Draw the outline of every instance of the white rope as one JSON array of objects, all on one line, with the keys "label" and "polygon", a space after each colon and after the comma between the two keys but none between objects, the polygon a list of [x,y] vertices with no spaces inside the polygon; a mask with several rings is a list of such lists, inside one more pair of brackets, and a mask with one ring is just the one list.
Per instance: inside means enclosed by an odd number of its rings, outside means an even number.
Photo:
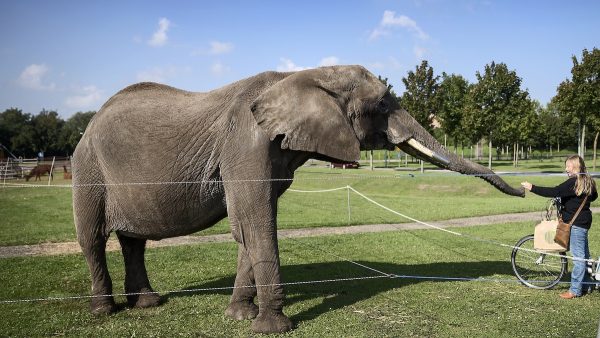
[{"label": "white rope", "polygon": [[337,191],[341,190],[348,189],[348,185],[344,187],[337,188],[322,190],[306,190],[290,189],[285,190],[287,191],[302,193],[321,193]]},{"label": "white rope", "polygon": [[462,236],[462,234],[439,227],[416,219],[398,212],[383,205],[366,196],[350,186],[348,186],[348,188],[362,197],[368,201],[388,211],[404,218],[408,219],[412,221],[426,226],[432,228],[445,232],[458,236]]},{"label": "white rope", "polygon": [[398,212],[383,205],[366,196],[350,186],[347,187],[368,201],[390,212],[402,217],[431,228],[452,234],[457,236],[461,236],[477,241],[486,243],[493,244],[513,249],[521,250],[538,254],[542,254],[549,256],[562,257],[576,261],[580,261],[593,263],[596,260],[592,259],[586,259],[563,255],[556,253],[549,253],[537,251],[537,250],[518,247],[493,240],[481,238],[473,235],[463,234],[445,229],[413,218]]}]

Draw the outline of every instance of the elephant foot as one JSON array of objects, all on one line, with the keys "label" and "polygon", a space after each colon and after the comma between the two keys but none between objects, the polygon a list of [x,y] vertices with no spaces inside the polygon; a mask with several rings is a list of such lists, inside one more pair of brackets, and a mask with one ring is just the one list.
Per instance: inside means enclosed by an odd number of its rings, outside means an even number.
[{"label": "elephant foot", "polygon": [[117,311],[117,307],[114,301],[113,297],[99,297],[95,298],[92,298],[91,302],[90,307],[92,314],[97,315],[105,315],[113,313]]},{"label": "elephant foot", "polygon": [[128,305],[131,307],[142,308],[154,307],[160,305],[160,297],[157,293],[153,293],[153,290],[149,288],[143,288],[137,292],[143,293],[144,294],[137,295],[133,295],[127,296]]},{"label": "elephant foot", "polygon": [[286,332],[292,330],[293,326],[291,320],[280,311],[270,311],[266,312],[260,312],[256,318],[252,322],[251,328],[254,332],[267,334],[272,333],[281,333]]},{"label": "elephant foot", "polygon": [[225,315],[233,319],[237,320],[241,320],[252,319],[256,318],[259,312],[258,306],[257,306],[251,301],[240,301],[238,302],[231,302],[225,311]]}]

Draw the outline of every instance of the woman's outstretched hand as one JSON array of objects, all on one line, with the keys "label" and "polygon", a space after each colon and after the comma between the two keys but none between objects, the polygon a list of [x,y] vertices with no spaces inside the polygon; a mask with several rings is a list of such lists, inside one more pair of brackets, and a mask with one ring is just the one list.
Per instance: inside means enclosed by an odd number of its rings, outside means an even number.
[{"label": "woman's outstretched hand", "polygon": [[521,186],[526,189],[526,190],[531,191],[532,187],[532,184],[526,181],[525,182],[521,182]]}]

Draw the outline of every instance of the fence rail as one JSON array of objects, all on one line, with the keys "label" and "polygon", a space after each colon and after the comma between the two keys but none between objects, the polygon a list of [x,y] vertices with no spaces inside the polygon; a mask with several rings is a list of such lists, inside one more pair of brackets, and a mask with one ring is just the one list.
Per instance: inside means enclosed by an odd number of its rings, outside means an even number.
[{"label": "fence rail", "polygon": [[9,180],[22,179],[30,173],[32,169],[39,165],[46,164],[52,166],[52,173],[60,172],[61,168],[66,173],[71,173],[71,157],[54,157],[52,158],[46,158],[42,160],[36,158],[28,159],[16,159],[10,158],[0,161],[0,180],[4,181]]}]

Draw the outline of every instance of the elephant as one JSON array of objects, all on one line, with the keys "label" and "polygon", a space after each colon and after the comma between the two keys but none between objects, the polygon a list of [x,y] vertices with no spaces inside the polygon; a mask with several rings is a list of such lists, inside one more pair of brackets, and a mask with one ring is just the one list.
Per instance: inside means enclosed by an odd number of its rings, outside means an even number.
[{"label": "elephant", "polygon": [[114,231],[121,245],[125,267],[125,289],[129,306],[142,307],[159,306],[160,298],[151,287],[144,261],[145,241],[190,234],[210,227],[225,217],[229,218],[232,236],[238,244],[237,271],[231,298],[224,314],[238,320],[252,319],[251,330],[260,333],[284,332],[293,329],[293,324],[283,312],[284,292],[281,280],[277,233],[277,199],[291,186],[295,170],[311,158],[329,161],[354,161],[359,159],[361,150],[399,148],[409,154],[450,170],[481,177],[506,194],[524,197],[523,188],[513,188],[491,170],[450,153],[407,112],[401,108],[386,86],[363,66],[345,65],[316,68],[294,72],[264,72],[208,92],[191,92],[156,83],[139,83],[127,87],[108,99],[89,124],[73,154],[72,165],[74,217],[78,241],[91,273],[92,287],[91,311],[96,314],[109,313],[117,310],[112,295],[112,283],[107,267],[105,249],[109,235]]}]

